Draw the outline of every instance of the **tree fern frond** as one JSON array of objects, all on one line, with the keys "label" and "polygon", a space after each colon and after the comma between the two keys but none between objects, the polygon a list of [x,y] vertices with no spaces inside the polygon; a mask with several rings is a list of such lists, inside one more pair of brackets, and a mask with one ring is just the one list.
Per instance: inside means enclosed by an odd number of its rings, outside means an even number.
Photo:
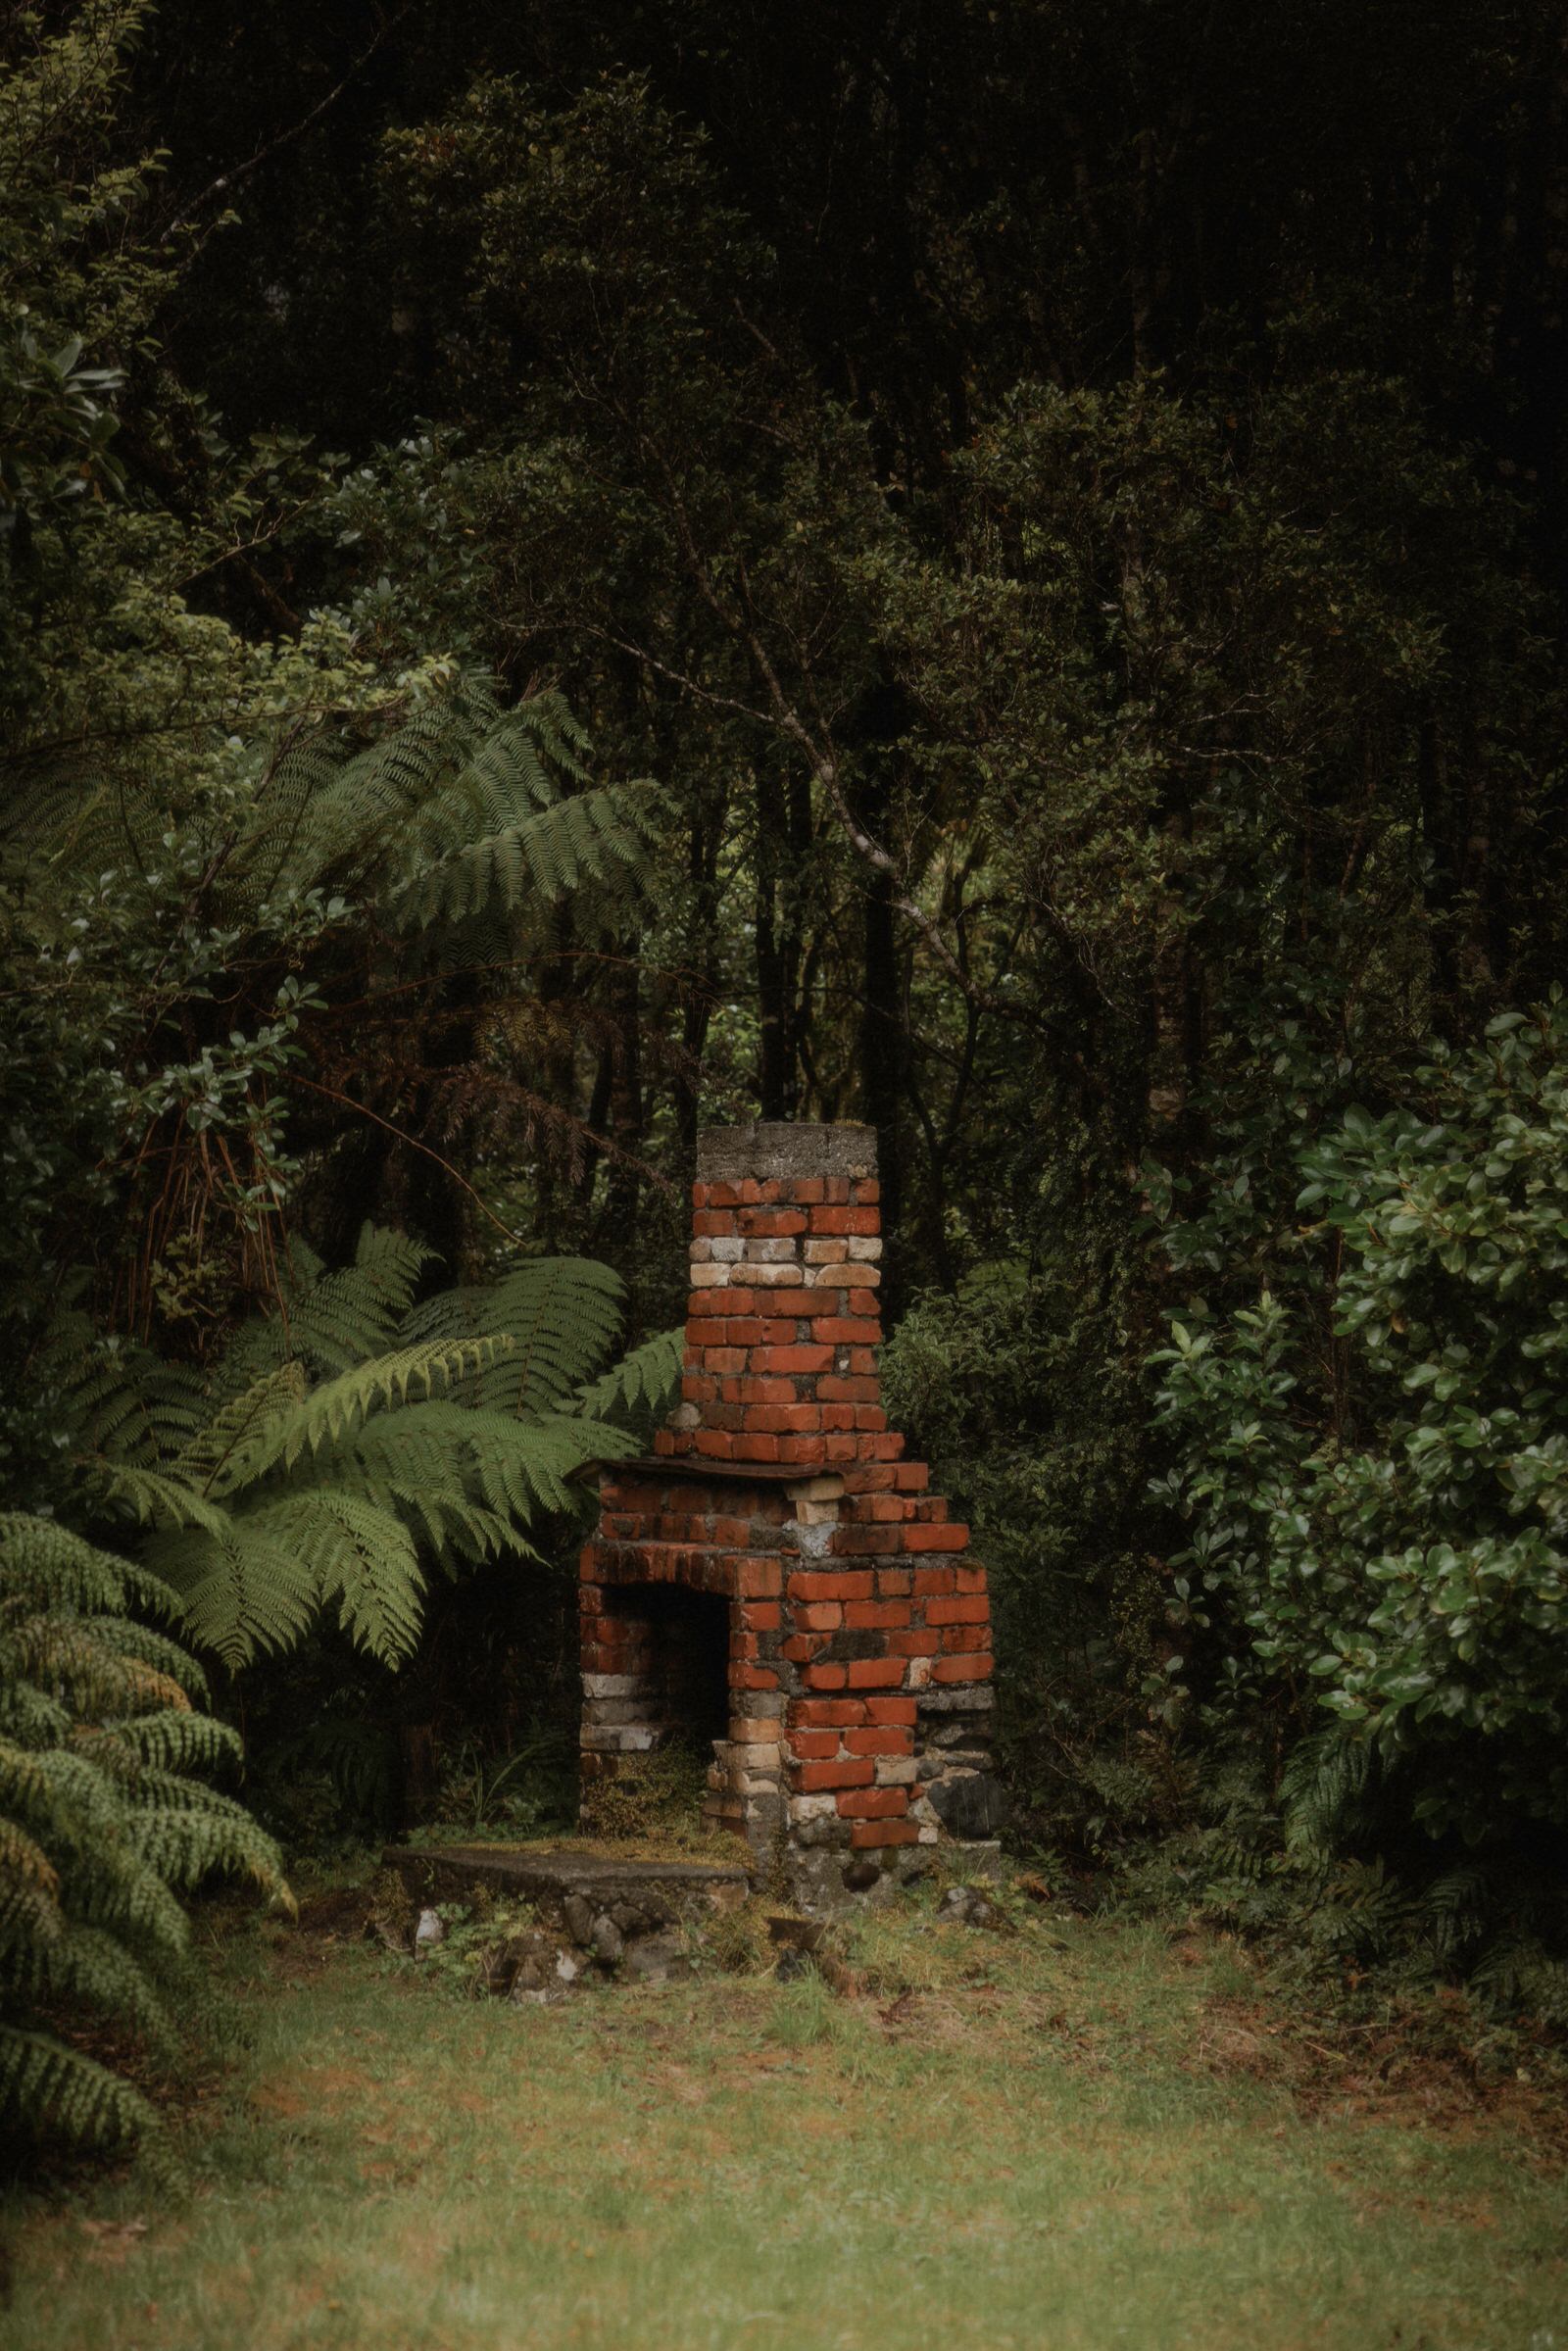
[{"label": "tree fern frond", "polygon": [[341,1625],[355,1642],[390,1664],[411,1651],[418,1632],[423,1584],[415,1545],[403,1523],[393,1512],[328,1484],[257,1510],[241,1523],[246,1533],[260,1532],[276,1547],[289,1546],[311,1578],[319,1602],[336,1606]]},{"label": "tree fern frond", "polygon": [[[308,1392],[307,1375],[297,1363],[286,1362],[261,1375],[222,1405],[210,1421],[196,1433],[171,1465],[171,1478],[195,1490],[202,1497],[220,1495],[228,1485],[243,1481],[248,1450],[276,1415],[301,1402]],[[217,1515],[207,1526],[209,1532],[220,1531]],[[171,1523],[203,1523],[194,1517],[186,1521],[175,1519]]]},{"label": "tree fern frond", "polygon": [[107,1640],[105,1622],[46,1613],[13,1619],[6,1630],[11,1669],[63,1694],[74,1709],[94,1715],[134,1712],[148,1705],[185,1705],[189,1702],[180,1685],[142,1657],[124,1652]]},{"label": "tree fern frond", "polygon": [[492,1333],[469,1338],[445,1338],[405,1345],[320,1384],[287,1411],[274,1414],[249,1449],[245,1463],[247,1485],[277,1464],[286,1468],[326,1442],[336,1444],[377,1410],[405,1405],[421,1394],[427,1398],[471,1380],[514,1347],[510,1335]]},{"label": "tree fern frond", "polygon": [[606,1373],[577,1390],[578,1410],[586,1417],[602,1421],[619,1412],[637,1412],[644,1418],[659,1419],[678,1394],[685,1349],[685,1327],[679,1326],[653,1336],[629,1352]]},{"label": "tree fern frond", "polygon": [[174,1471],[166,1472],[98,1456],[78,1456],[79,1466],[95,1488],[105,1507],[126,1509],[142,1525],[195,1526],[215,1535],[220,1531],[221,1516],[199,1490]]},{"label": "tree fern frond", "polygon": [[646,829],[636,798],[622,787],[606,786],[535,810],[516,823],[466,842],[436,861],[427,861],[389,898],[388,916],[401,930],[422,930],[436,923],[455,927],[488,911],[514,916],[526,906],[550,908],[590,881],[604,882],[618,867],[630,874],[646,851]]},{"label": "tree fern frond", "polygon": [[9,2114],[14,2128],[84,2147],[109,2148],[142,2137],[157,2128],[156,2114],[146,2099],[118,2074],[44,2033],[23,2031],[0,2023],[0,2114]]},{"label": "tree fern frond", "polygon": [[[209,1685],[203,1667],[182,1644],[137,1620],[106,1618],[94,1621],[94,1634],[111,1649],[144,1669],[137,1682],[138,1689],[150,1688],[153,1676],[178,1689],[184,1694],[181,1702],[209,1697]],[[187,1535],[154,1539],[154,1543],[203,1540],[199,1530],[191,1530]],[[158,1577],[161,1589],[178,1592],[172,1578]],[[184,1598],[176,1596],[175,1615],[184,1614]]]},{"label": "tree fern frond", "polygon": [[218,1538],[190,1529],[160,1539],[153,1548],[157,1566],[180,1594],[184,1621],[194,1639],[232,1668],[244,1664],[259,1651],[281,1652],[295,1643],[310,1627],[319,1605],[319,1590],[308,1562],[243,1516],[228,1519]]},{"label": "tree fern frond", "polygon": [[23,1886],[50,1897],[59,1889],[58,1874],[45,1851],[18,1823],[0,1815],[0,1890],[9,1886]]},{"label": "tree fern frond", "polygon": [[232,1727],[210,1716],[192,1711],[169,1710],[162,1712],[122,1719],[108,1725],[146,1766],[187,1774],[194,1772],[206,1773],[239,1761],[242,1751],[240,1738]]},{"label": "tree fern frond", "polygon": [[416,1343],[479,1332],[505,1333],[512,1344],[501,1359],[463,1379],[459,1393],[478,1406],[535,1416],[565,1406],[603,1361],[619,1326],[622,1285],[611,1269],[590,1259],[563,1257],[525,1261],[492,1285],[447,1291],[416,1308],[403,1328],[404,1343]]},{"label": "tree fern frond", "polygon": [[360,1233],[354,1265],[331,1272],[320,1272],[307,1285],[291,1286],[288,1309],[289,1347],[318,1373],[340,1373],[389,1349],[432,1252],[407,1236],[367,1222]]}]

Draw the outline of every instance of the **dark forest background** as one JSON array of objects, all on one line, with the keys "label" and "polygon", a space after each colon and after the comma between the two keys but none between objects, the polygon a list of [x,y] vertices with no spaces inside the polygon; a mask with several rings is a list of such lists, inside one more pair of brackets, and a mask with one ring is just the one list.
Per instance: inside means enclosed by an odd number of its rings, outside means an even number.
[{"label": "dark forest background", "polygon": [[[366,1219],[431,1251],[409,1292],[497,1283],[515,1257],[585,1256],[620,1276],[626,1347],[678,1321],[694,1134],[712,1120],[860,1117],[877,1127],[886,1205],[889,1401],[973,1525],[993,1574],[1015,1839],[1070,1874],[1123,1864],[1150,1892],[1298,1934],[1335,1967],[1410,1950],[1568,2015],[1560,1974],[1568,1420],[1556,1368],[1568,1330],[1563,720],[1568,532],[1568,32],[1554,5],[1142,0],[762,4],[104,6],[11,13],[4,124],[8,335],[4,663],[16,1389],[6,1437],[18,1498],[71,1515],[67,1389],[45,1366],[64,1311],[203,1375],[250,1315],[275,1313],[290,1248],[344,1266]],[[340,1630],[290,1634],[225,1687],[252,1735],[252,1792],[295,1829],[303,1722],[342,1728],[319,1833],[377,1797],[376,1739],[469,1792],[512,1754],[551,1754],[552,1705],[569,1705],[568,1593],[558,1567],[495,1559],[433,1591],[396,1677]],[[494,930],[398,931],[369,832],[322,853],[294,900],[225,901],[229,859],[282,758],[450,723],[471,744],[522,712],[559,804],[596,830]],[[198,1068],[231,1162],[147,1186]],[[157,859],[188,877],[180,953],[102,878]],[[80,855],[85,805],[158,812],[132,859]],[[106,1487],[79,1521],[100,1542],[136,1512]]]}]

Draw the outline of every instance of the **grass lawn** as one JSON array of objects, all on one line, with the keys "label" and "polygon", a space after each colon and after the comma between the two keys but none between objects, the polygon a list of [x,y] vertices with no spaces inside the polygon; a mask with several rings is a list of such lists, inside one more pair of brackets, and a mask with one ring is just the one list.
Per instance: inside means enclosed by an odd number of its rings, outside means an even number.
[{"label": "grass lawn", "polygon": [[936,1922],[927,1912],[861,1932],[861,1996],[743,1977],[589,1993],[556,2010],[476,2001],[360,1941],[304,1929],[248,1931],[230,1955],[250,2040],[239,2067],[185,2128],[194,2185],[178,2206],[162,2208],[135,2177],[102,2180],[71,2201],[9,2208],[14,2298],[0,2320],[6,2351],[270,2351],[305,2344],[371,2351],[906,2351],[1127,2345],[1291,2351],[1297,2346],[1568,2346],[1568,2139],[1559,2101],[1526,2082],[1483,2101],[1459,2073],[1371,2036],[1323,2042],[1269,2003],[1229,1946],[1136,1927],[1045,1920],[1004,1935]]}]

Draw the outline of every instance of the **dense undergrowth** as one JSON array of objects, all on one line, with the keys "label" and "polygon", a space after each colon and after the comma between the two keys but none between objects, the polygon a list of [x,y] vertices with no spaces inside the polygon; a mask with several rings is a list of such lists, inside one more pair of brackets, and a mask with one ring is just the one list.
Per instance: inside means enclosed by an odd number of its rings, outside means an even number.
[{"label": "dense undergrowth", "polygon": [[[674,1390],[691,1147],[704,1121],[861,1116],[878,1129],[887,1231],[888,1403],[972,1524],[991,1570],[1018,1857],[1080,1903],[1210,1918],[1336,1998],[1394,1984],[1459,1992],[1487,2033],[1568,2023],[1563,1902],[1568,1018],[1563,1011],[1563,477],[1556,12],[1434,11],[1413,76],[1401,24],[1348,5],[1307,20],[1104,7],[832,11],[405,9],[364,53],[349,11],[289,0],[218,36],[194,0],[93,0],[10,20],[0,52],[0,1480],[32,1548],[0,1559],[10,1745],[0,1881],[0,1971],[31,2039],[4,2079],[32,2119],[122,2130],[139,2110],[104,2077],[70,2105],[49,2008],[73,1966],[126,2036],[122,2078],[157,2083],[162,1967],[209,1864],[283,1844],[291,1867],[395,1831],[540,1835],[575,1819],[571,1553],[586,1460],[638,1445]],[[106,1680],[101,1623],[139,1624],[135,1593],[167,1610],[168,1682],[210,1671],[214,1724]],[[156,1863],[158,1925],[91,1908],[159,1810],[227,1824]],[[181,1764],[222,1760],[234,1732],[255,1830]]]}]

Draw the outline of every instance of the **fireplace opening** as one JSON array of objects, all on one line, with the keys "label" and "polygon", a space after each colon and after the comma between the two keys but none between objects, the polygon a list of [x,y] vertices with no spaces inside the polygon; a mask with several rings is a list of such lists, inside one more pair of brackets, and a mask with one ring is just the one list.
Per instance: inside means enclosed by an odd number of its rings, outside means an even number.
[{"label": "fireplace opening", "polygon": [[585,1772],[583,1821],[595,1833],[609,1835],[711,1830],[723,1826],[730,1720],[730,1600],[725,1596],[667,1583],[609,1587],[596,1628],[600,1649],[612,1666],[592,1703],[594,1760]]},{"label": "fireplace opening", "polygon": [[712,1741],[726,1739],[730,1716],[729,1684],[730,1604],[727,1598],[675,1585],[655,1585],[629,1594],[648,1629],[654,1720],[661,1733],[657,1745],[683,1745],[700,1752],[706,1762],[712,1760]]}]

